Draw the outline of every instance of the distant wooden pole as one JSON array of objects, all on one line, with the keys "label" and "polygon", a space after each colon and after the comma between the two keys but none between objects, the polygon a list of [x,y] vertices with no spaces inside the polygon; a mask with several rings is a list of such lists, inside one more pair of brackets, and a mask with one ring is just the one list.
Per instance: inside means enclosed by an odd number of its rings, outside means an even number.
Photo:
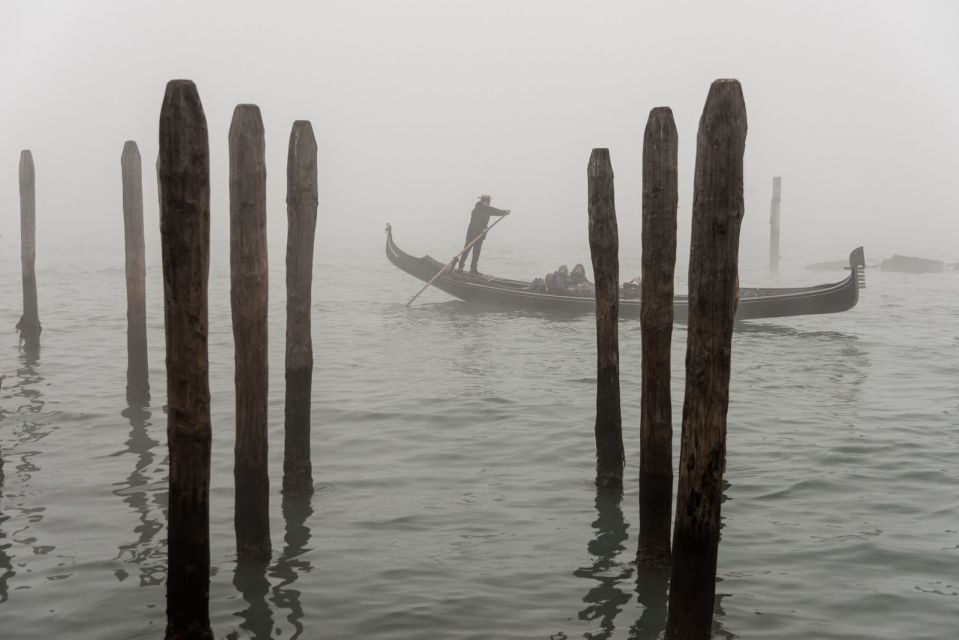
[{"label": "distant wooden pole", "polygon": [[256,105],[243,104],[236,106],[229,134],[231,299],[235,350],[236,421],[235,464],[235,526],[238,557],[242,560],[269,560],[271,553],[269,522],[268,432],[267,413],[268,365],[267,341],[268,268],[266,230],[266,177],[264,131],[260,111]]},{"label": "distant wooden pole", "polygon": [[678,193],[678,136],[671,110],[665,106],[650,111],[644,136],[643,155],[641,334],[642,356],[639,498],[640,525],[637,558],[639,563],[647,567],[663,568],[669,565],[672,494],[672,472],[671,355]]},{"label": "distant wooden pole", "polygon": [[317,146],[311,123],[307,121],[295,121],[291,130],[288,153],[287,178],[287,202],[288,230],[286,264],[287,312],[285,365],[285,436],[283,490],[285,496],[309,496],[313,490],[311,459],[311,396],[313,365],[313,356],[311,330],[311,301],[314,242],[318,200],[317,157]]},{"label": "distant wooden pole", "polygon": [[142,174],[141,158],[136,141],[127,141],[124,145],[121,158],[123,215],[124,219],[125,261],[127,301],[127,344],[128,356],[127,379],[127,400],[130,405],[146,406],[150,399],[148,372],[145,289],[145,245],[144,240]]},{"label": "distant wooden pole", "polygon": [[36,243],[35,170],[31,150],[23,150],[20,157],[19,172],[20,205],[21,217],[21,254],[23,297],[23,313],[16,326],[25,349],[36,352],[40,346],[40,336],[42,329],[39,318],[37,288],[35,269]]},{"label": "distant wooden pole", "polygon": [[736,80],[718,80],[712,83],[699,125],[694,186],[694,198],[689,271],[689,313],[687,334],[686,377],[679,474],[666,640],[710,639],[714,600],[723,476],[726,454],[726,423],[730,370],[731,342],[737,295],[739,235],[743,212],[743,156],[748,125],[741,86]]},{"label": "distant wooden pole", "polygon": [[780,260],[780,214],[781,192],[781,177],[774,177],[770,216],[770,237],[769,260],[769,268],[771,273],[778,273]]},{"label": "distant wooden pole", "polygon": [[588,199],[589,237],[595,284],[596,323],[597,331],[597,389],[595,435],[597,450],[597,487],[622,488],[624,457],[622,430],[618,352],[619,269],[618,260],[618,233],[614,199],[613,174],[608,149],[597,148],[592,151],[588,166]]},{"label": "distant wooden pole", "polygon": [[189,80],[171,80],[167,85],[159,122],[161,203],[160,218],[164,287],[168,413],[167,433],[170,465],[166,639],[212,638],[209,620],[210,553],[209,548],[209,494],[211,439],[210,404],[208,373],[208,328],[207,289],[209,266],[209,153],[206,120],[195,85]]}]

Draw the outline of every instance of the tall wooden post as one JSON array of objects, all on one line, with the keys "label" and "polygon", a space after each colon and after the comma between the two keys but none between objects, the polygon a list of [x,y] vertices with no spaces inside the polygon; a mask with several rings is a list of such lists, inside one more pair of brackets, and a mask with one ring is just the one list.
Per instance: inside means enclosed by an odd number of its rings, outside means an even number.
[{"label": "tall wooden post", "polygon": [[318,198],[317,175],[317,146],[310,121],[296,121],[293,125],[289,142],[287,174],[287,198],[288,232],[286,262],[287,314],[285,365],[285,436],[283,494],[287,496],[312,494],[313,488],[310,448],[311,412],[311,395],[313,364],[311,329],[311,298],[314,243]]},{"label": "tall wooden post", "polygon": [[613,173],[608,149],[597,148],[592,151],[588,166],[588,220],[589,238],[595,283],[597,342],[597,388],[595,434],[597,450],[597,487],[622,488],[624,457],[621,416],[618,343],[619,279],[618,250],[618,231],[615,211]]},{"label": "tall wooden post", "polygon": [[169,495],[167,599],[167,640],[178,639],[212,638],[209,620],[209,500],[211,433],[208,369],[208,328],[207,289],[209,266],[209,153],[206,120],[195,85],[186,79],[169,81],[161,110],[159,129],[161,204],[160,218],[164,287],[168,413],[167,432],[170,464]]},{"label": "tall wooden post", "polygon": [[693,213],[689,273],[689,309],[686,362],[686,379],[679,474],[666,640],[709,639],[715,593],[716,564],[720,529],[720,508],[726,453],[726,423],[730,369],[731,343],[737,296],[739,235],[744,210],[743,191],[743,158],[747,127],[746,112],[740,83],[734,80],[718,80],[712,83],[699,125],[695,169]]},{"label": "tall wooden post", "polygon": [[637,558],[641,566],[661,568],[669,566],[672,495],[672,473],[671,354],[678,194],[678,136],[671,110],[665,106],[650,111],[644,136],[643,157],[641,333],[642,353],[639,501],[640,524]]},{"label": "tall wooden post", "polygon": [[231,298],[235,351],[236,421],[235,465],[235,526],[238,558],[243,559],[269,560],[271,553],[269,522],[269,498],[267,414],[268,368],[267,341],[268,267],[266,233],[266,179],[264,131],[259,108],[253,104],[236,106],[229,134]]},{"label": "tall wooden post", "polygon": [[143,220],[143,205],[141,157],[136,142],[128,140],[124,145],[121,157],[123,215],[124,219],[125,261],[127,301],[127,346],[128,356],[127,379],[127,400],[130,405],[143,406],[148,405],[150,398],[148,372],[145,290],[145,250]]},{"label": "tall wooden post", "polygon": [[769,258],[769,269],[772,274],[778,273],[780,260],[780,214],[781,192],[781,177],[773,177],[773,189],[770,214],[770,235]]},{"label": "tall wooden post", "polygon": [[16,326],[22,343],[27,351],[35,352],[39,350],[42,327],[39,321],[37,287],[35,268],[36,243],[35,170],[31,150],[23,150],[20,157],[19,172],[20,205],[21,217],[21,251],[23,302],[23,313]]}]

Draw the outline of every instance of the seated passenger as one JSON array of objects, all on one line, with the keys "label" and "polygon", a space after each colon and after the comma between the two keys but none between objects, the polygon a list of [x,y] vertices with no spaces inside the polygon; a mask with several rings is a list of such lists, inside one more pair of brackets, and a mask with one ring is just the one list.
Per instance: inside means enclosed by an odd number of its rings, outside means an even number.
[{"label": "seated passenger", "polygon": [[568,268],[566,265],[561,265],[556,271],[547,275],[545,280],[548,292],[563,292],[569,289],[571,283]]},{"label": "seated passenger", "polygon": [[623,299],[639,299],[641,296],[641,278],[638,276],[628,282],[624,282],[622,288],[622,295]]},{"label": "seated passenger", "polygon": [[544,278],[534,278],[526,288],[527,291],[538,292],[543,292],[547,291],[547,287],[546,282]]},{"label": "seated passenger", "polygon": [[595,286],[587,280],[585,267],[581,264],[577,264],[570,273],[571,291],[580,295],[595,295]]}]

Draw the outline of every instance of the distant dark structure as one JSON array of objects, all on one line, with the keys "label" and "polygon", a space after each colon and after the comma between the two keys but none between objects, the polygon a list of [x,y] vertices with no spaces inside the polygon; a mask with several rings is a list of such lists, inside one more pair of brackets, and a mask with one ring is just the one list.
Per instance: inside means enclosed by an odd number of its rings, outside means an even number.
[{"label": "distant dark structure", "polygon": [[287,168],[287,205],[288,227],[286,262],[287,311],[285,365],[285,432],[283,478],[283,496],[306,496],[312,494],[313,488],[311,457],[311,398],[313,367],[313,351],[311,329],[311,303],[314,245],[318,200],[317,146],[311,122],[302,120],[294,122],[290,135]]},{"label": "distant dark structure", "polygon": [[127,296],[127,343],[128,359],[126,396],[130,406],[147,406],[150,400],[147,345],[145,286],[145,251],[143,213],[142,174],[141,157],[136,142],[128,140],[124,145],[121,158],[123,219],[124,225],[126,288]]},{"label": "distant dark structure", "polygon": [[597,453],[597,466],[596,485],[602,488],[621,488],[623,483],[624,449],[622,437],[618,340],[619,300],[618,230],[615,209],[613,175],[608,149],[593,149],[588,165],[588,229],[595,284],[595,305],[597,336],[597,384],[595,434]]},{"label": "distant dark structure", "polygon": [[235,527],[238,559],[268,560],[271,555],[269,523],[269,481],[267,464],[268,442],[267,406],[268,376],[267,332],[268,272],[266,229],[266,176],[264,130],[259,107],[243,103],[235,108],[229,134],[231,304],[235,350],[236,423],[235,460]]},{"label": "distant dark structure", "polygon": [[769,271],[774,274],[778,274],[781,257],[780,252],[780,215],[781,189],[782,177],[774,177],[773,181],[772,196],[770,214],[770,235],[769,258]]},{"label": "distant dark structure", "polygon": [[940,273],[944,272],[945,264],[941,261],[916,257],[904,256],[896,254],[889,258],[882,260],[880,266],[880,270],[886,272],[912,273],[916,274],[927,273]]},{"label": "distant dark structure", "polygon": [[194,83],[186,79],[168,82],[159,121],[160,225],[163,263],[168,411],[169,489],[167,599],[166,640],[213,638],[209,618],[210,551],[209,546],[209,497],[211,441],[210,400],[208,370],[208,285],[210,200],[208,135],[204,112]]},{"label": "distant dark structure", "polygon": [[678,192],[678,136],[671,109],[664,107],[652,109],[648,117],[643,144],[641,326],[642,360],[639,495],[640,518],[637,555],[639,565],[663,569],[669,565],[673,473],[672,464],[671,361],[671,337],[673,324]]},{"label": "distant dark structure", "polygon": [[720,511],[726,455],[726,430],[731,354],[731,340],[738,296],[738,258],[740,227],[744,211],[743,190],[743,158],[747,127],[746,112],[740,82],[733,80],[716,80],[711,86],[699,125],[695,168],[693,213],[689,270],[689,315],[687,335],[686,378],[679,473],[666,640],[709,640],[712,623],[718,546],[720,534]]},{"label": "distant dark structure", "polygon": [[31,150],[22,150],[20,158],[19,171],[20,209],[21,215],[21,255],[23,298],[23,313],[16,326],[22,344],[28,352],[37,352],[40,347],[41,324],[39,320],[37,286],[35,270],[36,243],[35,170]]}]

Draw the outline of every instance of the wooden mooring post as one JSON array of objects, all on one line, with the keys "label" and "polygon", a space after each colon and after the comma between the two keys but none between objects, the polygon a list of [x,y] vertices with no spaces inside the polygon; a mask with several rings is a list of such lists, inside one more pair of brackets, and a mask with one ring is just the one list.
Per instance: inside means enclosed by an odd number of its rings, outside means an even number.
[{"label": "wooden mooring post", "polygon": [[592,151],[588,165],[588,224],[590,248],[594,274],[597,336],[597,385],[595,435],[597,451],[597,465],[596,486],[606,488],[622,488],[624,457],[621,413],[618,338],[619,294],[618,233],[614,198],[613,173],[608,149],[598,148]]},{"label": "wooden mooring post", "polygon": [[286,263],[287,311],[285,365],[285,435],[283,489],[284,496],[309,496],[313,490],[311,459],[311,397],[313,366],[313,355],[311,331],[311,299],[314,244],[318,199],[317,146],[311,123],[303,120],[294,122],[289,139],[287,174],[287,206],[288,228]]},{"label": "wooden mooring post", "polygon": [[678,193],[678,135],[671,110],[666,107],[652,109],[648,117],[643,144],[641,330],[642,360],[639,495],[639,528],[637,560],[640,565],[650,568],[663,568],[669,565],[673,473],[672,464],[671,358]]},{"label": "wooden mooring post", "polygon": [[769,257],[769,271],[774,274],[778,273],[781,256],[780,253],[780,217],[781,187],[782,177],[774,177],[773,181],[772,196],[770,214],[770,234]]},{"label": "wooden mooring post", "polygon": [[123,219],[124,223],[126,288],[127,296],[127,347],[128,357],[126,394],[128,403],[132,406],[147,406],[150,400],[147,347],[145,287],[145,250],[143,218],[142,163],[137,144],[133,141],[127,141],[124,145],[121,157]]},{"label": "wooden mooring post", "polygon": [[28,352],[37,352],[40,347],[40,336],[42,328],[39,320],[37,286],[35,269],[36,243],[35,169],[31,150],[23,150],[20,155],[19,170],[20,211],[21,215],[21,255],[23,298],[23,313],[16,326],[22,344]]},{"label": "wooden mooring post", "polygon": [[163,268],[168,410],[169,486],[167,601],[166,639],[212,639],[209,618],[210,555],[209,545],[209,502],[211,431],[208,368],[208,293],[210,197],[208,132],[204,113],[194,82],[176,79],[168,82],[159,121],[160,224]]},{"label": "wooden mooring post", "polygon": [[269,560],[271,553],[269,522],[269,481],[267,463],[268,441],[267,407],[268,375],[268,316],[268,270],[266,228],[266,176],[264,130],[259,107],[242,103],[235,108],[229,135],[229,146],[231,299],[235,353],[236,422],[235,463],[235,527],[238,559],[243,560]]},{"label": "wooden mooring post", "polygon": [[698,129],[689,274],[689,313],[687,333],[686,376],[676,514],[674,532],[666,640],[708,640],[712,626],[723,479],[726,457],[726,428],[733,324],[737,299],[739,235],[744,210],[743,191],[743,157],[747,128],[746,112],[741,86],[737,80],[717,80],[711,85]]}]

